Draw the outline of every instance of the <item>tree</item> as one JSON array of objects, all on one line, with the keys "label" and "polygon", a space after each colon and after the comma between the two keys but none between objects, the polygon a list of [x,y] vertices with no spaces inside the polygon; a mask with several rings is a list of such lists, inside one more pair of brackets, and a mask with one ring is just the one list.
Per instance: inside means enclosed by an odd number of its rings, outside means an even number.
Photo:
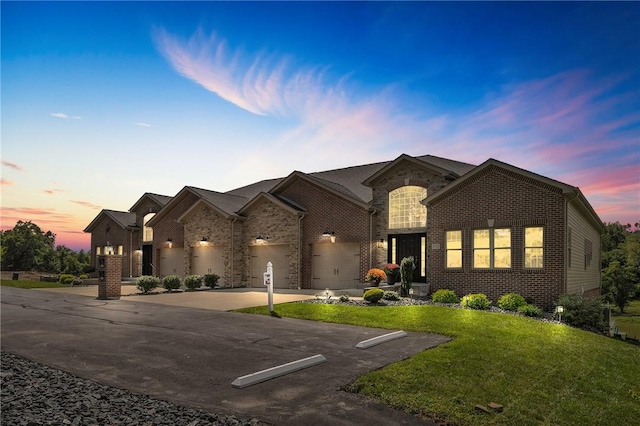
[{"label": "tree", "polygon": [[414,258],[411,256],[402,259],[400,266],[401,278],[401,297],[408,297],[412,285],[413,275],[415,267]]},{"label": "tree", "polygon": [[603,277],[603,289],[606,289],[606,293],[612,298],[614,303],[619,309],[620,313],[624,313],[624,307],[627,306],[634,295],[636,285],[632,268],[628,266],[624,268],[619,262],[614,261],[604,270]]},{"label": "tree", "polygon": [[50,231],[44,232],[35,224],[30,221],[24,222],[19,220],[13,229],[2,231],[1,235],[2,255],[1,263],[4,270],[42,270],[46,271],[51,270],[51,264],[55,241],[55,235]]}]

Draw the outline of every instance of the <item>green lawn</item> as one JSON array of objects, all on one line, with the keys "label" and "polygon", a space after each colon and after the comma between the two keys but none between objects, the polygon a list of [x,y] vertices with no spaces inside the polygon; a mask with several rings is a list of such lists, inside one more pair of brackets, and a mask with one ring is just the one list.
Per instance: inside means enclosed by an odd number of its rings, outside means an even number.
[{"label": "green lawn", "polygon": [[0,285],[5,286],[21,288],[25,289],[40,288],[49,288],[68,287],[65,285],[60,283],[54,282],[28,281],[30,280],[0,280]]},{"label": "green lawn", "polygon": [[[492,313],[435,306],[375,307],[291,303],[278,305],[275,309],[279,316],[409,331],[428,332],[454,337],[452,341],[418,354],[411,358],[360,377],[350,386],[350,390],[370,396],[390,406],[416,414],[424,418],[451,424],[474,425],[504,424],[519,425],[638,424],[640,417],[640,348],[627,343],[562,325],[545,323],[527,318]],[[504,413],[476,414],[472,408],[477,404],[486,405],[491,402],[503,404]],[[268,314],[267,308],[240,309],[240,312]]]},{"label": "green lawn", "polygon": [[621,315],[617,309],[614,310],[613,315],[620,332],[626,332],[629,337],[634,337],[640,340],[640,300],[634,300],[629,306],[625,307],[625,313]]}]

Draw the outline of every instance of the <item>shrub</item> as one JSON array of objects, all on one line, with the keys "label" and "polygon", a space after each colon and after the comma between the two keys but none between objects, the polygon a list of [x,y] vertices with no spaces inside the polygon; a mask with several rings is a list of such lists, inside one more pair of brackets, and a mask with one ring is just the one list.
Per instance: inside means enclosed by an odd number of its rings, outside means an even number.
[{"label": "shrub", "polygon": [[86,265],[82,268],[82,272],[86,274],[91,274],[89,273],[95,272],[96,268],[90,265]]},{"label": "shrub", "polygon": [[194,290],[198,288],[202,285],[203,277],[199,275],[190,275],[184,278],[184,284],[189,290]]},{"label": "shrub", "polygon": [[452,304],[459,303],[459,298],[453,290],[445,289],[440,289],[433,293],[432,298],[433,303],[441,303]]},{"label": "shrub", "polygon": [[484,310],[488,308],[491,303],[485,294],[468,294],[462,298],[461,304],[463,307],[478,310]]},{"label": "shrub", "polygon": [[369,290],[365,292],[363,296],[364,300],[372,304],[376,303],[382,298],[384,294],[383,290],[378,288],[374,288]]},{"label": "shrub", "polygon": [[397,292],[393,291],[384,291],[383,297],[381,297],[385,300],[396,301],[400,300],[400,298]]},{"label": "shrub", "polygon": [[73,278],[70,283],[73,286],[81,286],[83,285],[83,281],[81,279],[77,278]]},{"label": "shrub", "polygon": [[159,277],[151,276],[140,276],[137,280],[136,284],[138,289],[144,293],[147,293],[153,290],[157,287],[161,285],[161,281]]},{"label": "shrub", "polygon": [[350,298],[349,296],[345,294],[346,295],[340,295],[339,300],[339,301],[345,303],[343,302],[347,302],[351,299]]},{"label": "shrub", "polygon": [[400,264],[401,286],[401,297],[409,297],[409,292],[412,286],[413,274],[415,269],[415,265],[413,256],[410,256],[403,258]]},{"label": "shrub", "polygon": [[522,306],[528,305],[524,297],[516,293],[510,293],[502,296],[498,299],[497,304],[501,309],[509,311],[516,311]]},{"label": "shrub", "polygon": [[70,284],[72,281],[74,277],[72,274],[61,274],[59,277],[59,282],[65,284]]},{"label": "shrub", "polygon": [[555,306],[563,306],[564,310],[562,317],[563,322],[573,326],[585,329],[590,331],[603,332],[607,330],[602,313],[602,305],[600,297],[588,298],[581,295],[562,295],[556,302]]},{"label": "shrub", "polygon": [[165,276],[162,280],[162,286],[168,291],[176,290],[180,287],[181,283],[180,277],[179,277],[175,275],[168,275],[170,276]]},{"label": "shrub", "polygon": [[89,278],[87,274],[81,274],[78,278],[81,280],[87,279]]},{"label": "shrub", "polygon": [[211,288],[213,288],[217,286],[220,276],[216,274],[205,274],[204,277],[204,281],[205,285]]},{"label": "shrub", "polygon": [[517,312],[525,316],[532,317],[538,317],[542,316],[543,311],[539,308],[537,306],[530,304],[524,304],[526,305],[522,305],[517,308]]}]

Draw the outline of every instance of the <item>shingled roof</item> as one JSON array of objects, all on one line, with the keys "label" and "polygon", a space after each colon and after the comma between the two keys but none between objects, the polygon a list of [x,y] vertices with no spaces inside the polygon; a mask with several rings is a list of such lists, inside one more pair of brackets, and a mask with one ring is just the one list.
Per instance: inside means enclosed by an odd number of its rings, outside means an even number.
[{"label": "shingled roof", "polygon": [[94,219],[84,230],[84,232],[91,232],[95,229],[102,219],[107,217],[113,220],[117,225],[123,229],[131,230],[140,229],[136,224],[136,214],[128,212],[121,211],[109,210],[103,209]]}]

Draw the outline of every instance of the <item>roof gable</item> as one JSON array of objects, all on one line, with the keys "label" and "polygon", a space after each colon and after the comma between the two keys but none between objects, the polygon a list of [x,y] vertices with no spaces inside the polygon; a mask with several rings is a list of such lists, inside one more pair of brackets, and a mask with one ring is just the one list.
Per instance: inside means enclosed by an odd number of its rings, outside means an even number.
[{"label": "roof gable", "polygon": [[363,185],[370,187],[377,181],[394,168],[403,163],[407,162],[411,164],[428,170],[444,177],[448,176],[455,179],[460,176],[459,172],[475,167],[466,164],[431,156],[413,157],[406,154],[402,154],[394,160],[388,163],[381,168],[362,182]]},{"label": "roof gable", "polygon": [[292,213],[297,214],[301,214],[305,211],[300,206],[296,206],[289,202],[279,198],[269,193],[265,192],[262,192],[257,195],[238,211],[238,214],[244,215],[246,213],[257,203],[261,200],[266,200],[281,207],[286,210]]},{"label": "roof gable", "polygon": [[150,193],[143,194],[129,210],[131,212],[135,211],[144,201],[149,200],[160,208],[166,205],[173,197],[158,194]]},{"label": "roof gable", "polygon": [[114,222],[118,226],[123,229],[134,230],[139,228],[136,224],[136,217],[135,213],[111,210],[102,210],[92,221],[84,230],[84,232],[92,232],[98,225],[101,221],[107,218]]}]

